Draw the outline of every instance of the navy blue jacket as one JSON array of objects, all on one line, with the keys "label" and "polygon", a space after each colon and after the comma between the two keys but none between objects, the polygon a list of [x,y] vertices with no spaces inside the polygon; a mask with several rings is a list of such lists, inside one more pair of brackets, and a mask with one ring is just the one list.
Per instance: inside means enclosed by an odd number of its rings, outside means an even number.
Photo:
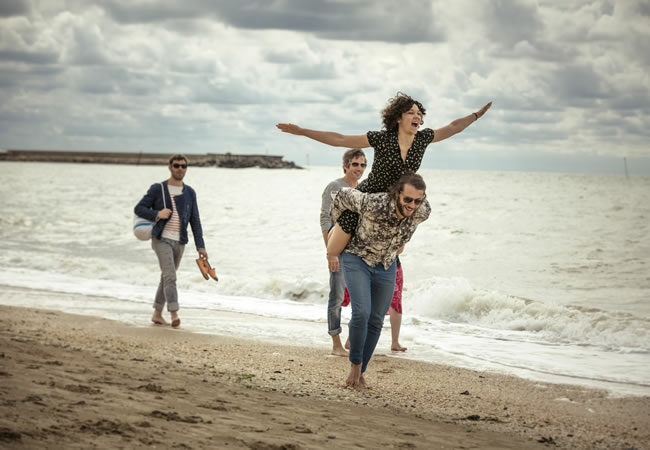
[{"label": "navy blue jacket", "polygon": [[[188,185],[184,183],[182,194],[175,197],[175,202],[178,215],[181,223],[180,240],[180,244],[187,244],[188,240],[187,231],[188,222],[191,226],[195,244],[197,249],[205,248],[202,234],[202,230],[195,191]],[[134,209],[134,213],[138,216],[151,221],[155,223],[158,212],[164,208],[160,182],[152,185]],[[154,225],[151,236],[160,239],[165,225],[169,219],[160,219]],[[171,199],[168,188],[168,181],[166,180],[161,183],[165,186],[165,201],[168,208],[172,209]]]}]

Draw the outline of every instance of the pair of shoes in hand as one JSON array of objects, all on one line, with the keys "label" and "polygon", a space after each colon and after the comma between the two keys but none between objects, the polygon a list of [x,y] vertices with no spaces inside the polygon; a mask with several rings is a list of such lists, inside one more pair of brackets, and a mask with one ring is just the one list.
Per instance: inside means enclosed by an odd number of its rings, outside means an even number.
[{"label": "pair of shoes in hand", "polygon": [[209,263],[207,258],[199,258],[195,260],[203,276],[207,281],[210,277],[217,281],[218,279],[214,268],[211,267]]}]

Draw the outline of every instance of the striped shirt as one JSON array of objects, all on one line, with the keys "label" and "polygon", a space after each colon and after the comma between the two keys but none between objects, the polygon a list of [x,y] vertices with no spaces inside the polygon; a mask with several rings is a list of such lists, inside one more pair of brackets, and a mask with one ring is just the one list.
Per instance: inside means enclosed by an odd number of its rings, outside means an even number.
[{"label": "striped shirt", "polygon": [[162,233],[162,237],[172,240],[176,241],[180,240],[181,223],[177,211],[175,201],[175,196],[182,195],[183,186],[178,186],[168,185],[168,189],[171,197],[171,205],[172,213],[169,219],[165,225],[164,229]]}]

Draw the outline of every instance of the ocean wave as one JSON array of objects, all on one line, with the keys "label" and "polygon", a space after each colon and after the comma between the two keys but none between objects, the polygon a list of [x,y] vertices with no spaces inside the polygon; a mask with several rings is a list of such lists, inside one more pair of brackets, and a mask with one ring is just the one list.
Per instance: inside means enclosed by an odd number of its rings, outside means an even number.
[{"label": "ocean wave", "polygon": [[466,279],[458,278],[447,279],[433,278],[421,283],[415,289],[409,290],[409,311],[425,319],[442,320],[498,330],[521,332],[522,339],[539,339],[552,343],[599,346],[611,351],[650,353],[650,320],[626,313],[605,311],[597,309],[554,304],[548,298],[543,302],[514,296],[499,292],[476,289]]},{"label": "ocean wave", "polygon": [[328,286],[323,280],[319,280],[309,277],[298,277],[294,275],[282,276],[267,276],[262,275],[254,277],[248,277],[244,276],[225,280],[224,286],[221,292],[228,295],[254,297],[264,299],[290,300],[302,303],[322,303],[326,301],[329,290]]}]

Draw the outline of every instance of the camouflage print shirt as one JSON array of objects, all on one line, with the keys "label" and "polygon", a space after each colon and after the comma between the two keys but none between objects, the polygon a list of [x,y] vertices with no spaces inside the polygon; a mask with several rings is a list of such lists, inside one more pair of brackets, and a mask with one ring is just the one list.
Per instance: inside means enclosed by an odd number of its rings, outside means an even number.
[{"label": "camouflage print shirt", "polygon": [[431,209],[429,202],[425,200],[412,216],[399,220],[397,216],[395,200],[386,192],[369,194],[355,189],[345,188],[339,191],[331,206],[330,213],[334,223],[342,211],[349,210],[356,212],[360,215],[357,228],[345,251],[358,256],[371,267],[382,264],[387,270],[395,259],[399,250],[409,241],[419,224],[428,219]]}]

